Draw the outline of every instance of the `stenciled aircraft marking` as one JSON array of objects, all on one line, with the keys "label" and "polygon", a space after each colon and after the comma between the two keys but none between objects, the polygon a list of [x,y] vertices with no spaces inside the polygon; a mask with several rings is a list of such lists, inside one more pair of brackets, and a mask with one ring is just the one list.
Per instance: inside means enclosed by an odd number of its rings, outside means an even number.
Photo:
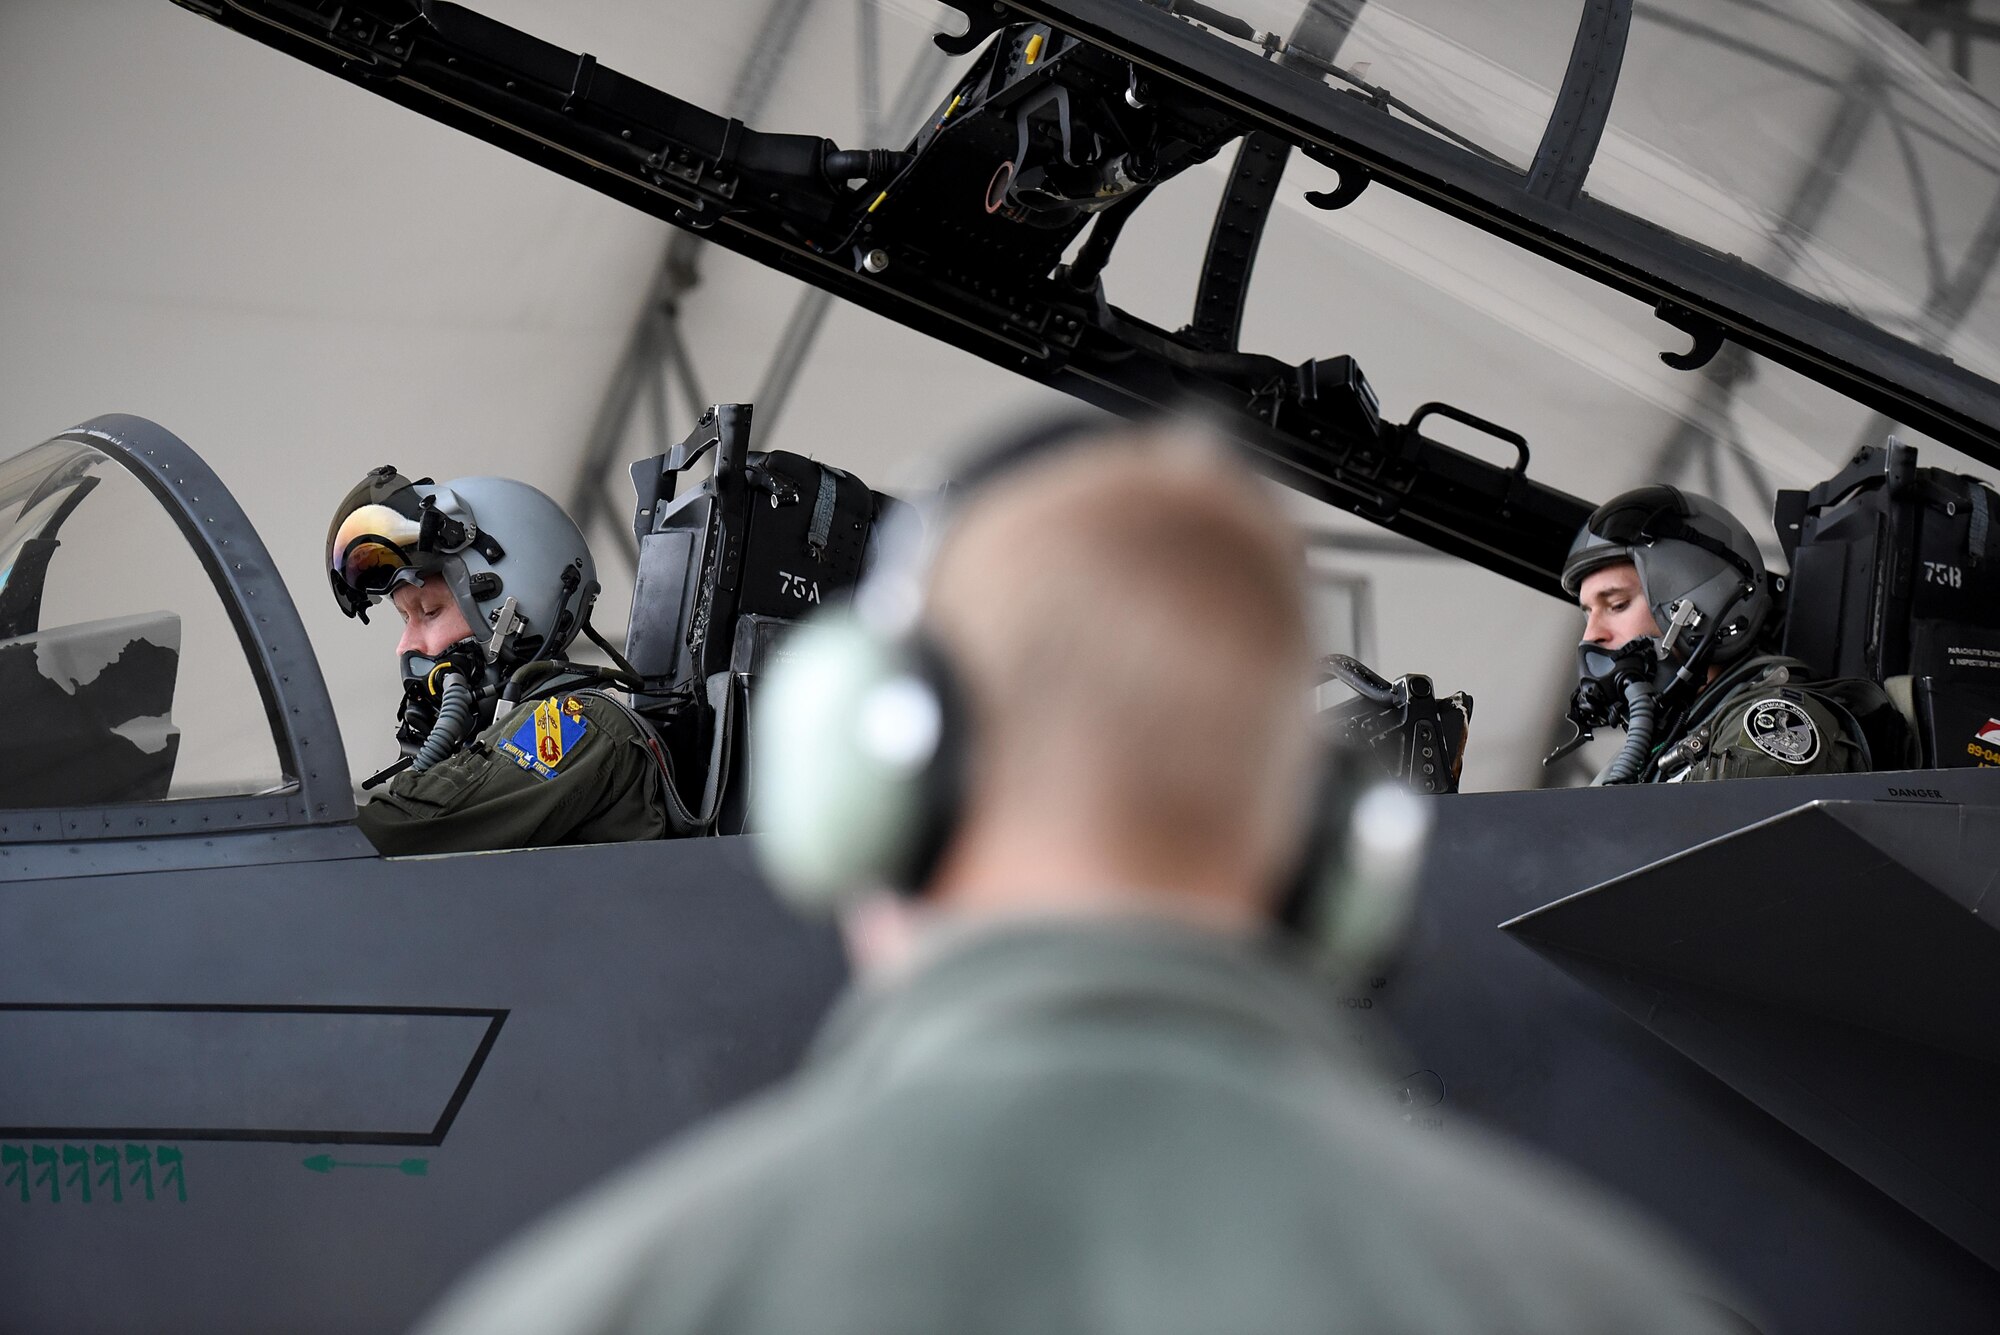
[{"label": "stenciled aircraft marking", "polygon": [[70,1202],[80,1204],[124,1204],[130,1187],[133,1200],[153,1201],[171,1196],[178,1204],[187,1202],[184,1157],[180,1147],[124,1143],[122,1157],[118,1144],[0,1144],[0,1196],[25,1205],[46,1199],[47,1204],[63,1204],[66,1191]]},{"label": "stenciled aircraft marking", "polygon": [[340,1161],[330,1154],[319,1154],[302,1160],[302,1166],[315,1173],[329,1174],[338,1168],[391,1169],[407,1176],[420,1177],[428,1175],[429,1160],[424,1158],[406,1158],[396,1162],[368,1161]]}]

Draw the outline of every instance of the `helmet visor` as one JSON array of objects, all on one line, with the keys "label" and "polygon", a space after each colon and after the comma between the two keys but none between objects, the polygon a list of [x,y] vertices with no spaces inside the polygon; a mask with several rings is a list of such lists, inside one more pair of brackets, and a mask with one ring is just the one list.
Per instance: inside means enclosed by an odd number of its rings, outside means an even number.
[{"label": "helmet visor", "polygon": [[1663,485],[1652,485],[1628,491],[1599,507],[1590,517],[1587,527],[1590,532],[1610,543],[1624,545],[1636,545],[1664,538],[1685,539],[1687,530],[1683,520],[1692,513],[1683,495],[1674,487]]},{"label": "helmet visor", "polygon": [[391,468],[375,470],[348,494],[336,511],[328,534],[326,556],[335,599],[345,614],[365,618],[367,606],[388,593],[400,571],[416,567],[424,537],[425,507],[413,484]]},{"label": "helmet visor", "polygon": [[1586,526],[1588,532],[1610,543],[1639,547],[1662,541],[1684,542],[1720,558],[1741,575],[1748,586],[1755,588],[1762,570],[1726,542],[1694,526],[1699,511],[1679,489],[1661,483],[1629,491],[1605,503],[1592,514]]}]

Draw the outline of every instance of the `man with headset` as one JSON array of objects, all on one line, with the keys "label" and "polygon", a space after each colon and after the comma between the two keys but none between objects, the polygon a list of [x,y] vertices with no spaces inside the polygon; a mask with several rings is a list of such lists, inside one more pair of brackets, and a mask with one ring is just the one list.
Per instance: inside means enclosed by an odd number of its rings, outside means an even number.
[{"label": "man with headset", "polygon": [[428,1332],[927,1332],[1714,1331],[1713,1285],[1635,1223],[1573,1182],[1469,1134],[1411,1132],[1367,1072],[1354,1069],[1328,993],[1268,931],[1303,837],[1314,756],[1307,713],[1310,657],[1301,545],[1270,498],[1210,448],[1160,429],[1076,435],[978,486],[921,573],[872,575],[850,620],[802,630],[783,678],[770,679],[758,728],[767,867],[794,899],[844,910],[864,980],[830,1020],[803,1074],[543,1224],[449,1303]]},{"label": "man with headset", "polygon": [[1580,743],[1597,726],[1625,727],[1626,744],[1596,780],[1600,783],[1659,782],[1897,769],[1915,764],[1914,737],[1880,686],[1862,679],[1826,679],[1803,662],[1765,649],[1778,587],[1747,529],[1714,500],[1658,484],[1624,492],[1598,508],[1574,540],[1561,581],[1587,615],[1570,715]]}]

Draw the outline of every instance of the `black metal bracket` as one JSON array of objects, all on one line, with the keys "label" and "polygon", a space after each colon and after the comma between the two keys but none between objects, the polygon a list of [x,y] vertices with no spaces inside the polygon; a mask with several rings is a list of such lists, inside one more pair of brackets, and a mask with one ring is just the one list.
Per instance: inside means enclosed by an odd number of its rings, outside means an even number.
[{"label": "black metal bracket", "polygon": [[1424,450],[1437,447],[1434,442],[1421,435],[1420,426],[1426,418],[1433,415],[1444,417],[1458,422],[1511,445],[1516,453],[1516,463],[1507,473],[1509,495],[1516,493],[1525,485],[1530,458],[1530,450],[1526,438],[1519,433],[1491,422],[1447,403],[1432,401],[1420,406],[1403,428],[1404,449],[1414,463],[1419,461]]},{"label": "black metal bracket", "polygon": [[1364,164],[1318,148],[1307,148],[1306,155],[1314,161],[1335,171],[1340,179],[1333,191],[1307,191],[1304,196],[1308,203],[1321,210],[1336,211],[1354,203],[1374,179],[1374,175]]},{"label": "black metal bracket", "polygon": [[1694,342],[1687,352],[1662,351],[1659,355],[1662,362],[1678,370],[1691,371],[1707,365],[1719,352],[1727,336],[1723,327],[1710,318],[1671,301],[1661,301],[1654,309],[1658,318],[1689,335]]}]

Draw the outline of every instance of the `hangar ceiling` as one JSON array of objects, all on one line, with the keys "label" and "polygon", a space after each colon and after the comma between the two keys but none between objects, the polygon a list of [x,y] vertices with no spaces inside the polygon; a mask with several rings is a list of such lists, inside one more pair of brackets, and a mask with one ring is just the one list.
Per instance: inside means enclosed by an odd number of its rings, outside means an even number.
[{"label": "hangar ceiling", "polygon": [[[621,625],[629,589],[627,464],[685,433],[695,405],[715,398],[756,401],[762,444],[825,457],[885,487],[911,486],[995,423],[1067,401],[254,46],[159,0],[0,5],[0,385],[0,425],[12,450],[105,410],[152,416],[191,442],[233,488],[275,553],[326,667],[355,774],[368,774],[392,755],[393,631],[344,621],[325,595],[319,555],[328,508],[366,468],[389,461],[413,474],[509,473],[563,498],[587,525],[607,589],[600,622]],[[2000,326],[1987,293],[2000,227],[2000,0],[1854,4],[1833,0],[1692,0],[1635,6],[1624,79],[1590,188],[1644,201],[1688,232],[1841,299],[1991,375]],[[1431,399],[1448,400],[1527,434],[1542,479],[1588,498],[1659,477],[1712,493],[1766,529],[1769,489],[1813,482],[1892,425],[1734,348],[1697,374],[1667,370],[1655,355],[1685,342],[1643,308],[1383,190],[1332,216],[1302,203],[1330,174],[1295,160],[1283,180],[1245,308],[1242,346],[1293,360],[1353,352],[1396,417]],[[824,133],[845,145],[900,141],[952,77],[925,38],[954,16],[929,0],[748,0],[744,3],[485,0],[490,15],[761,128]],[[1478,698],[1466,787],[1533,786],[1569,681],[1576,620],[1561,604],[1304,501],[1328,640],[1390,672],[1420,671]],[[1497,10],[1442,0],[1373,0],[1346,54],[1351,74],[1421,101],[1462,132],[1505,146],[1513,121],[1554,96],[1583,0]],[[1133,217],[1105,278],[1112,301],[1169,329],[1189,321],[1210,220],[1230,167],[1230,152],[1166,185]],[[1279,28],[1300,6],[1243,0],[1234,9]],[[1967,465],[1920,438],[1926,462]]]}]

